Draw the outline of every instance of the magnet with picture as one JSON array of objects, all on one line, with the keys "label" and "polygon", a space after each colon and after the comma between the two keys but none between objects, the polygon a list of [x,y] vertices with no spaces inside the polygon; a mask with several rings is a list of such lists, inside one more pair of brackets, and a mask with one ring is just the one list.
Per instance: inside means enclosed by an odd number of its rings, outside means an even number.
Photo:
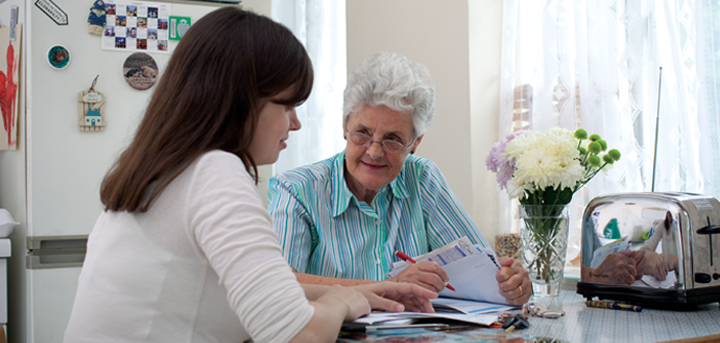
[{"label": "magnet with picture", "polygon": [[60,45],[53,45],[48,51],[47,56],[47,60],[51,67],[57,70],[60,70],[65,68],[69,65],[70,61],[70,54],[68,50],[64,46]]}]

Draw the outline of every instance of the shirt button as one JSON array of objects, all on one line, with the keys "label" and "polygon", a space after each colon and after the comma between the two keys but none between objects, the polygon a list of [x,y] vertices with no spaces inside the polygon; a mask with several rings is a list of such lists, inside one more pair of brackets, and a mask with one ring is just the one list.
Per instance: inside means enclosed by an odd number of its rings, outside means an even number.
[{"label": "shirt button", "polygon": [[376,223],[377,225],[381,225],[384,223],[380,220],[377,220]]},{"label": "shirt button", "polygon": [[379,264],[380,266],[381,262],[380,260],[376,260],[375,262],[378,266]]}]

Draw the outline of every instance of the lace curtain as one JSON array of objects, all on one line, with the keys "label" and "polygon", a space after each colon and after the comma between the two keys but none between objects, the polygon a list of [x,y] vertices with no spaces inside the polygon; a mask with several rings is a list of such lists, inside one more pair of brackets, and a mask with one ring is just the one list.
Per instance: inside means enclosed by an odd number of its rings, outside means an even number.
[{"label": "lace curtain", "polygon": [[[590,133],[599,133],[610,148],[617,148],[624,156],[604,175],[600,174],[575,195],[571,204],[571,228],[568,261],[572,261],[580,251],[580,221],[585,205],[594,197],[608,193],[652,191],[671,191],[678,191],[708,194],[720,199],[720,121],[718,117],[717,94],[720,23],[713,23],[713,16],[720,14],[718,1],[660,0],[551,0],[535,1],[505,0],[503,12],[501,103],[500,137],[518,129],[530,129],[539,132],[556,125],[572,130],[582,127]],[[500,218],[501,227],[513,227],[517,233],[517,203],[503,200],[500,207]],[[657,112],[659,67],[662,67],[661,95]],[[656,171],[653,177],[656,128],[658,122]]]},{"label": "lace curtain", "polygon": [[298,117],[302,124],[302,130],[289,133],[288,146],[281,154],[274,167],[274,175],[301,165],[309,164],[331,156],[343,149],[345,145],[342,134],[342,99],[347,77],[346,18],[345,0],[272,0],[272,15],[273,19],[287,26],[304,45],[313,63],[314,71],[314,84],[311,96],[304,104],[296,109]]}]

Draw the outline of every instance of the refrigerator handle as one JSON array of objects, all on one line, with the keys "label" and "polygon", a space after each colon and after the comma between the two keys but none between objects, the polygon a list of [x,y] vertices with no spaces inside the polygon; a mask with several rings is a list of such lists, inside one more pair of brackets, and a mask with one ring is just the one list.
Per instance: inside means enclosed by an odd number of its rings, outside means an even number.
[{"label": "refrigerator handle", "polygon": [[85,257],[87,241],[88,235],[80,235],[76,236],[33,236],[27,237],[26,269],[45,269],[58,268],[81,267]]}]

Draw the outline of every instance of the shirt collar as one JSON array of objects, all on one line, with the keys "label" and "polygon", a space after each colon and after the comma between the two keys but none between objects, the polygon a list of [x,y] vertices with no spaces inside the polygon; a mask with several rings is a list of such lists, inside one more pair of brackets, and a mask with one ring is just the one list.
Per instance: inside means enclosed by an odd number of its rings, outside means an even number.
[{"label": "shirt collar", "polygon": [[[331,173],[332,199],[333,203],[332,210],[332,216],[335,217],[340,215],[346,211],[350,204],[351,200],[358,201],[348,187],[344,175],[344,165],[345,157],[344,151],[334,156]],[[392,193],[396,198],[403,199],[407,198],[409,194],[406,182],[406,167],[408,159],[407,158],[405,164],[396,179],[391,182],[389,186],[391,187]]]}]

